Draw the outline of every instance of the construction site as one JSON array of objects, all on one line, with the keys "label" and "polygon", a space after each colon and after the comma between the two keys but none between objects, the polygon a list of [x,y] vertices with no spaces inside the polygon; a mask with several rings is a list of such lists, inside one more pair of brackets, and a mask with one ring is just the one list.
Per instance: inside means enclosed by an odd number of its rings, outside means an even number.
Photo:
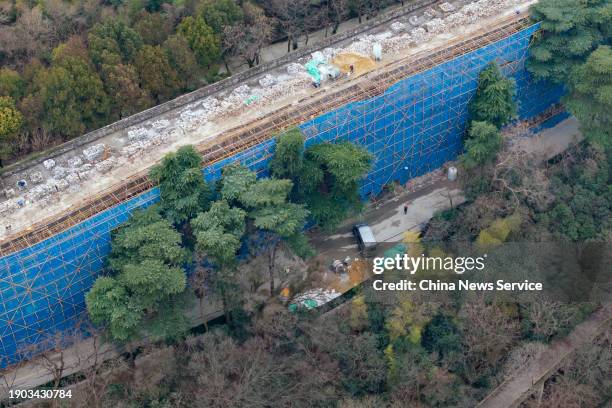
[{"label": "construction site", "polygon": [[139,123],[121,128],[78,147],[3,173],[4,197],[0,203],[0,342],[1,368],[23,360],[20,351],[51,333],[73,329],[86,314],[84,296],[104,267],[105,258],[110,250],[111,231],[128,219],[132,211],[159,201],[159,191],[147,177],[148,169],[169,152],[184,144],[194,144],[203,155],[203,175],[209,182],[219,178],[223,167],[237,161],[264,175],[275,144],[275,136],[296,125],[304,133],[307,145],[328,142],[349,141],[366,147],[375,157],[373,168],[360,186],[363,200],[375,198],[388,183],[407,181],[437,169],[460,154],[468,116],[467,105],[476,90],[479,72],[489,63],[495,60],[504,74],[515,79],[521,121],[547,112],[552,116],[563,92],[559,87],[533,80],[525,67],[530,42],[540,26],[528,18],[527,9],[531,1],[512,0],[471,2],[428,2],[361,35],[258,75],[247,82],[157,114]]}]

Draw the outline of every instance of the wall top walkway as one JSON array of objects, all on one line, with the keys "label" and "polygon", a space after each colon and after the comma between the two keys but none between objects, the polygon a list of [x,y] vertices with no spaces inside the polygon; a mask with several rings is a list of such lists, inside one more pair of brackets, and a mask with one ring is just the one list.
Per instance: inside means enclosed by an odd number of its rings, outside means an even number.
[{"label": "wall top walkway", "polygon": [[50,158],[54,158],[67,152],[95,141],[112,133],[122,130],[209,96],[235,87],[239,84],[272,70],[318,51],[366,32],[416,10],[439,2],[439,0],[419,0],[404,6],[384,13],[350,30],[330,36],[324,40],[297,50],[277,59],[252,68],[171,100],[85,134],[79,137],[48,150],[39,156],[21,161],[6,167],[0,171],[0,178],[11,176],[24,171]]}]

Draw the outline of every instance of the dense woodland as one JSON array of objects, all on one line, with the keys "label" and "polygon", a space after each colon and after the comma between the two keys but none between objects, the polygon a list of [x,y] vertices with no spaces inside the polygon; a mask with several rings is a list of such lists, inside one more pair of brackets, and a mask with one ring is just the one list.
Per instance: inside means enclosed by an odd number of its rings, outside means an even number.
[{"label": "dense woodland", "polygon": [[[331,311],[290,311],[278,299],[278,281],[296,283],[277,267],[282,253],[308,260],[313,254],[303,227],[307,224],[329,231],[364,208],[358,197],[358,183],[369,170],[373,157],[363,148],[347,143],[314,145],[305,149],[301,131],[294,129],[277,136],[277,147],[266,178],[238,165],[226,166],[219,181],[211,185],[202,179],[199,155],[189,146],[169,155],[150,174],[160,187],[161,203],[136,213],[113,234],[112,249],[104,276],[98,278],[86,299],[90,318],[124,354],[122,358],[94,366],[82,372],[79,397],[71,402],[74,406],[118,407],[471,407],[553,341],[562,339],[600,306],[596,300],[569,302],[541,293],[508,300],[478,291],[460,296],[446,294],[434,300],[422,293],[377,293],[367,284],[357,290],[352,298]],[[534,17],[544,22],[533,48],[529,67],[535,75],[565,84],[568,93],[563,102],[579,121],[585,140],[545,163],[512,149],[503,130],[516,117],[515,86],[493,62],[480,73],[478,90],[469,107],[471,120],[466,129],[465,149],[458,163],[467,202],[435,215],[421,236],[406,233],[403,247],[410,255],[452,253],[459,248],[483,247],[502,253],[502,272],[510,276],[529,266],[529,254],[502,243],[534,244],[565,243],[574,251],[563,254],[581,281],[609,279],[609,272],[599,277],[590,265],[594,255],[601,265],[610,265],[612,251],[596,244],[612,242],[612,129],[610,125],[612,66],[609,2],[595,0],[578,4],[572,1],[544,0],[533,6]],[[612,347],[609,330],[580,349],[546,382],[541,399],[527,399],[523,407],[601,407],[612,401]],[[200,298],[216,298],[223,308],[223,321],[208,328],[204,334],[190,333],[185,312]],[[558,280],[567,278],[560,270]]]},{"label": "dense woodland", "polygon": [[215,81],[231,74],[229,60],[237,61],[249,67],[259,64],[261,49],[273,41],[287,40],[288,51],[297,48],[298,40],[307,42],[310,31],[326,27],[328,34],[335,33],[342,21],[351,17],[370,18],[392,2],[388,0],[275,0],[271,1],[203,0],[31,0],[5,0],[0,3],[0,165],[57,144]]}]

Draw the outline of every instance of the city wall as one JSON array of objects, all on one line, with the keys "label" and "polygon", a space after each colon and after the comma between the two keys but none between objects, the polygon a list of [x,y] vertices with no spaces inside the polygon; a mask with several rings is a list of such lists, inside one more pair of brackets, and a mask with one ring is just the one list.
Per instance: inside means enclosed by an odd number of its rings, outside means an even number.
[{"label": "city wall", "polygon": [[[533,117],[559,101],[561,90],[548,84],[534,81],[525,69],[529,41],[539,25],[533,25],[497,42],[460,56],[398,82],[380,96],[348,104],[299,125],[306,137],[306,146],[323,142],[350,141],[366,147],[375,157],[373,168],[360,186],[363,199],[378,194],[386,184],[395,181],[404,182],[439,167],[459,154],[468,118],[467,106],[476,89],[478,74],[490,61],[497,61],[505,74],[516,80],[520,119]],[[136,197],[102,212],[53,237],[0,259],[0,358],[0,367],[17,362],[23,358],[19,351],[53,333],[74,328],[85,315],[84,296],[103,269],[104,260],[110,249],[110,232],[127,219],[133,210],[146,207],[159,200],[159,190],[154,188]],[[240,162],[261,173],[265,172],[275,141],[271,139],[203,169],[204,175],[209,181],[218,179],[222,168],[229,163]]]}]

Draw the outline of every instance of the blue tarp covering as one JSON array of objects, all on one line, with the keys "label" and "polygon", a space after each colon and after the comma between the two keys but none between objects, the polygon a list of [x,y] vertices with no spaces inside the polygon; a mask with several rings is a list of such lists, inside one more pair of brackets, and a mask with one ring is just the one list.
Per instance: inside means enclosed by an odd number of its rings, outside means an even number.
[{"label": "blue tarp covering", "polygon": [[[537,24],[489,46],[459,57],[395,84],[381,96],[349,104],[300,125],[309,145],[324,142],[350,141],[364,146],[375,155],[374,167],[361,186],[362,197],[379,193],[385,184],[395,180],[403,182],[437,168],[447,161],[456,158],[462,146],[462,137],[468,117],[467,105],[476,90],[478,74],[489,61],[498,61],[504,73],[516,79],[520,118],[535,116],[559,100],[562,90],[544,83],[533,82],[524,67],[528,44]],[[134,209],[146,207],[159,200],[159,190],[153,189],[133,199],[105,211],[64,232],[28,248],[0,259],[0,367],[17,362],[22,358],[18,350],[27,345],[38,342],[43,336],[76,327],[78,321],[85,316],[84,296],[102,269],[104,260],[110,249],[110,232],[127,219]],[[203,170],[206,180],[218,180],[222,168],[229,163],[238,161],[261,174],[266,174],[267,164],[274,147],[274,140],[270,140],[208,167]]]}]

